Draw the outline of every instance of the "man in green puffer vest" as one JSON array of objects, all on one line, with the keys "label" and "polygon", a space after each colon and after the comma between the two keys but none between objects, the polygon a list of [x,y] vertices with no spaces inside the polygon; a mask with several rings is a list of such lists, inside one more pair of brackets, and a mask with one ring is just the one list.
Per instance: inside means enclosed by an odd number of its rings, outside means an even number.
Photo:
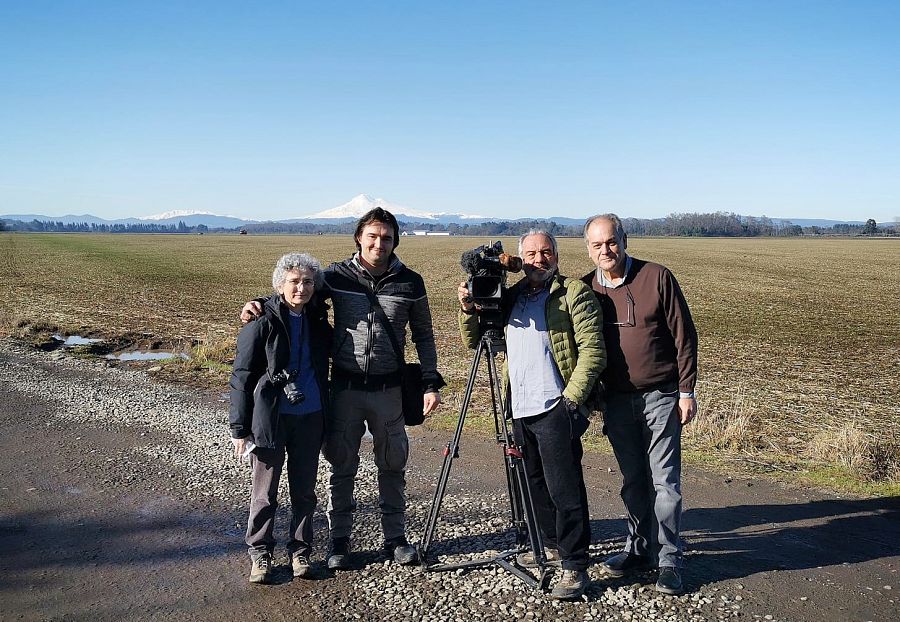
[{"label": "man in green puffer vest", "polygon": [[[558,275],[558,248],[555,238],[547,232],[532,230],[520,238],[518,251],[524,262],[525,278],[504,292],[502,304],[508,360],[503,369],[504,388],[511,407],[516,441],[522,449],[526,471],[548,560],[560,562],[563,570],[550,596],[557,599],[570,600],[581,598],[589,582],[586,571],[590,538],[588,507],[582,468],[583,449],[580,439],[588,424],[585,403],[606,362],[601,313],[595,296],[583,282]],[[461,307],[459,318],[462,340],[470,348],[477,348],[480,338],[478,317],[466,284],[461,282],[458,292]],[[524,565],[534,564],[533,556],[526,552],[519,561]]]}]

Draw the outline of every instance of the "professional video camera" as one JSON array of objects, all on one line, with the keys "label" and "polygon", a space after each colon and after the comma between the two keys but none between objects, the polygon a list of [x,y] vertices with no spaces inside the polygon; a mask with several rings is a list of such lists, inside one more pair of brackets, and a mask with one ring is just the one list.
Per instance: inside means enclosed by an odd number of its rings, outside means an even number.
[{"label": "professional video camera", "polygon": [[506,272],[519,272],[522,268],[522,258],[503,252],[502,242],[498,241],[464,252],[461,257],[461,267],[469,274],[468,287],[471,301],[478,305],[479,319],[483,329],[493,329],[502,328],[501,321],[500,305],[506,282]]}]

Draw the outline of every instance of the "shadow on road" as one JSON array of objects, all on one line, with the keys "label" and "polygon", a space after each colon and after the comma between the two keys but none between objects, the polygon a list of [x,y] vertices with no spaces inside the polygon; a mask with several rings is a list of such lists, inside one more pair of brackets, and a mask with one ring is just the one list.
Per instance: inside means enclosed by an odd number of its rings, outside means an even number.
[{"label": "shadow on road", "polygon": [[222,532],[222,525],[229,523],[226,517],[187,512],[182,508],[171,508],[163,514],[151,516],[130,510],[117,516],[107,513],[95,519],[78,519],[72,522],[54,511],[30,511],[0,517],[0,548],[3,552],[0,568],[0,589],[20,582],[21,575],[49,568],[65,571],[78,567],[93,568],[102,573],[104,567],[140,566],[147,567],[159,566],[171,561],[203,560],[235,553],[235,540]]},{"label": "shadow on road", "polygon": [[691,568],[701,570],[707,581],[745,577],[756,573],[777,570],[794,570],[867,561],[900,555],[900,496],[857,501],[837,500],[823,500],[794,504],[743,505],[717,508],[695,508],[686,512],[683,519]]}]

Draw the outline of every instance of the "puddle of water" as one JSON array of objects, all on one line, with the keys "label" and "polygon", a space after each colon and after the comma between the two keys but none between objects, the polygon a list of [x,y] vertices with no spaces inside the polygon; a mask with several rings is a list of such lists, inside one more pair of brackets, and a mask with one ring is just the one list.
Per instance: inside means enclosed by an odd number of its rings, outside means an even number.
[{"label": "puddle of water", "polygon": [[123,352],[115,354],[108,354],[104,357],[111,360],[132,361],[152,361],[165,360],[175,358],[180,358],[187,361],[190,357],[184,353],[177,353],[169,351],[131,351],[129,352]]},{"label": "puddle of water", "polygon": [[70,347],[82,345],[88,345],[100,342],[102,341],[102,339],[88,338],[76,335],[71,335],[67,337],[57,334],[51,335],[54,340],[62,342],[61,345],[64,347]]}]

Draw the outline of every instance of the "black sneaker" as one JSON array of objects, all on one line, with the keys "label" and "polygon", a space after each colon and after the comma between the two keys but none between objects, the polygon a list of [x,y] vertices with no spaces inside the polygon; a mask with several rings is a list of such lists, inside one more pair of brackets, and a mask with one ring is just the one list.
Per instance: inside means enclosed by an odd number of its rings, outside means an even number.
[{"label": "black sneaker", "polygon": [[683,583],[680,574],[676,568],[672,567],[661,567],[655,588],[658,592],[669,595],[678,595],[683,593]]},{"label": "black sneaker", "polygon": [[633,572],[639,572],[648,570],[652,568],[652,561],[647,557],[638,555],[628,552],[622,552],[607,559],[598,565],[607,577],[618,578],[623,577]]},{"label": "black sneaker", "polygon": [[384,550],[388,557],[398,564],[405,565],[410,565],[418,562],[418,555],[416,549],[410,545],[404,536],[402,536],[385,541]]},{"label": "black sneaker", "polygon": [[349,537],[340,537],[332,540],[330,549],[327,558],[327,567],[331,570],[348,570],[350,567],[350,541]]}]

